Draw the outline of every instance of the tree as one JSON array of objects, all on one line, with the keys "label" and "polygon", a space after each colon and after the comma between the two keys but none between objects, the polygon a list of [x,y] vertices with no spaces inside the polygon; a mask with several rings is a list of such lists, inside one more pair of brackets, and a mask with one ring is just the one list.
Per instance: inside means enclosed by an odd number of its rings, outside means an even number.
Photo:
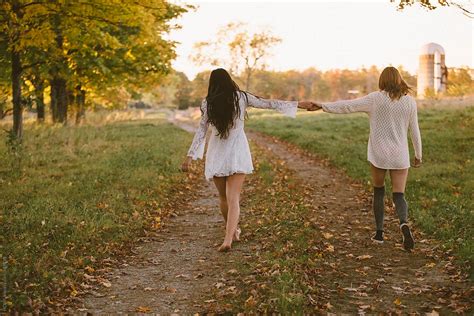
[{"label": "tree", "polygon": [[474,94],[474,81],[471,75],[472,70],[466,66],[462,68],[450,68],[448,73],[449,75],[448,80],[447,95],[452,96],[461,96],[470,95]]},{"label": "tree", "polygon": [[397,3],[398,9],[403,10],[406,6],[411,6],[416,3],[429,10],[434,10],[440,7],[444,7],[451,6],[459,8],[466,16],[470,17],[474,17],[474,12],[473,12],[465,7],[467,6],[463,3],[458,1],[440,0],[391,0],[389,1]]},{"label": "tree", "polygon": [[417,79],[416,75],[413,75],[406,71],[402,65],[399,65],[397,68],[399,71],[402,77],[406,82],[409,86],[413,88],[413,92],[417,91],[416,90],[417,83]]},{"label": "tree", "polygon": [[257,32],[251,32],[247,25],[243,23],[229,23],[218,31],[216,35],[216,39],[212,41],[199,42],[194,45],[197,52],[192,58],[195,63],[199,65],[208,65],[212,66],[227,65],[231,73],[243,76],[246,90],[250,89],[252,76],[257,69],[263,69],[266,64],[266,59],[269,57],[271,48],[275,45],[281,42],[281,39],[273,35],[270,31],[264,30]]},{"label": "tree", "polygon": [[175,5],[163,0],[139,0],[131,2],[112,2],[105,0],[94,0],[53,2],[26,0],[8,0],[0,2],[0,29],[2,36],[0,40],[0,62],[4,63],[7,58],[11,75],[14,124],[12,132],[16,138],[21,139],[22,131],[22,87],[25,80],[29,79],[35,88],[38,112],[41,116],[41,96],[47,79],[51,88],[51,109],[53,121],[66,124],[69,104],[76,104],[78,113],[82,113],[87,91],[95,91],[94,95],[110,92],[110,88],[147,89],[154,85],[169,72],[174,54],[175,43],[165,39],[163,35],[170,30],[170,21],[184,12],[186,8]]},{"label": "tree", "polygon": [[324,80],[318,80],[314,82],[312,89],[312,98],[321,101],[326,101],[330,100],[331,92],[330,87],[326,81]]},{"label": "tree", "polygon": [[8,102],[8,96],[10,95],[9,90],[9,86],[6,85],[2,82],[0,82],[0,120],[4,118],[8,113],[11,109],[9,109],[7,108]]},{"label": "tree", "polygon": [[191,93],[192,89],[191,87],[191,83],[184,73],[178,71],[177,76],[178,76],[177,89],[175,95],[175,102],[177,105],[178,109],[187,109],[191,104]]},{"label": "tree", "polygon": [[22,113],[23,109],[21,92],[22,84],[22,72],[23,68],[21,62],[21,52],[24,34],[28,32],[28,27],[29,23],[23,23],[23,18],[26,11],[31,3],[23,3],[18,0],[7,1],[0,3],[0,15],[1,19],[0,30],[2,35],[0,45],[2,48],[3,59],[9,59],[11,87],[12,93],[13,115],[13,127],[11,133],[12,137],[20,139],[22,137],[23,129]]},{"label": "tree", "polygon": [[208,82],[210,74],[210,71],[205,71],[197,74],[193,81],[190,83],[192,84],[191,97],[192,102],[191,106],[199,107],[200,106],[202,101],[207,94],[208,90]]},{"label": "tree", "polygon": [[9,102],[11,95],[11,83],[10,85],[11,76],[10,72],[11,68],[10,63],[10,59],[8,58],[6,41],[0,38],[0,69],[3,69],[0,73],[0,120],[4,118],[13,108],[8,108]]}]

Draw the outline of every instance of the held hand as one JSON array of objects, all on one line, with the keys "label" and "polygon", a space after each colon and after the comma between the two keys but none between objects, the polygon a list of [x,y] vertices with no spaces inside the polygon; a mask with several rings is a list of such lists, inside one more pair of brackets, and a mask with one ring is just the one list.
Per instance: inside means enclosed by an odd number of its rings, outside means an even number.
[{"label": "held hand", "polygon": [[418,168],[421,167],[422,163],[421,159],[419,159],[415,157],[413,166],[414,168]]},{"label": "held hand", "polygon": [[186,172],[188,172],[190,169],[192,158],[190,157],[186,157],[186,158],[182,164],[181,167],[181,171]]},{"label": "held hand", "polygon": [[309,101],[299,101],[298,104],[298,108],[309,110],[313,107],[313,103]]},{"label": "held hand", "polygon": [[316,111],[322,109],[322,105],[319,103],[315,102],[311,102],[311,107],[306,110],[311,111]]}]

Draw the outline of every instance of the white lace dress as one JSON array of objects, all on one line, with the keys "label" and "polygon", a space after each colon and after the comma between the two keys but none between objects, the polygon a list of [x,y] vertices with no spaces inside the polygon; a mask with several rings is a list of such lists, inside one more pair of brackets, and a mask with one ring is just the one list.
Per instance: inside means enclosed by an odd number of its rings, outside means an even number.
[{"label": "white lace dress", "polygon": [[422,145],[420,132],[418,123],[416,102],[414,98],[410,96],[403,96],[398,100],[393,101],[385,91],[377,91],[358,99],[338,101],[329,103],[323,103],[322,107],[325,112],[336,113],[343,113],[364,112],[369,115],[370,127],[370,132],[368,144],[368,160],[376,167],[383,169],[405,169],[410,167],[410,161],[407,135],[409,130],[414,149],[415,157],[421,160],[422,156]]},{"label": "white lace dress", "polygon": [[211,133],[206,154],[205,167],[205,175],[206,179],[210,180],[214,177],[222,177],[231,175],[237,173],[249,174],[253,172],[253,165],[249,145],[244,130],[244,120],[247,106],[265,109],[274,109],[288,116],[294,117],[296,116],[298,101],[287,101],[263,99],[259,98],[247,93],[248,98],[246,98],[243,92],[240,92],[239,102],[240,110],[240,117],[236,118],[233,128],[229,132],[228,137],[223,139],[218,136],[215,127],[208,123],[206,99],[203,101],[201,107],[202,115],[198,129],[188,152],[188,156],[193,158],[194,160],[203,158],[206,136],[209,125]]}]

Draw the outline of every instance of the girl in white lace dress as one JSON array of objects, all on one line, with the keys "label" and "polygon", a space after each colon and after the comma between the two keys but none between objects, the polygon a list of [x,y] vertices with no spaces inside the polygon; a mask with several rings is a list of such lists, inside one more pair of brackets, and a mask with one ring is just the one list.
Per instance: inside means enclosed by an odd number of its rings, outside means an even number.
[{"label": "girl in white lace dress", "polygon": [[368,144],[368,160],[371,165],[371,171],[374,188],[373,207],[376,225],[376,232],[372,239],[376,242],[383,244],[384,199],[385,190],[384,183],[386,171],[389,170],[392,185],[393,199],[399,220],[402,233],[404,248],[409,251],[414,247],[414,241],[408,223],[408,206],[405,199],[404,194],[410,164],[409,151],[407,137],[409,131],[414,148],[415,158],[414,168],[420,166],[422,157],[422,147],[417,115],[417,108],[415,99],[407,95],[410,89],[395,67],[388,67],[383,70],[379,80],[379,91],[371,93],[361,98],[327,103],[316,104],[316,108],[322,107],[323,111],[333,113],[343,113],[364,112],[369,115],[370,127],[370,132]]},{"label": "girl in white lace dress", "polygon": [[286,115],[294,117],[298,107],[307,109],[311,107],[311,102],[306,102],[271,100],[262,99],[251,94],[240,90],[225,69],[215,69],[210,76],[208,94],[201,106],[202,117],[199,126],[182,167],[184,171],[188,170],[192,160],[203,159],[206,135],[209,128],[211,133],[205,160],[205,178],[213,180],[219,193],[220,201],[220,208],[226,224],[226,232],[224,241],[218,250],[226,251],[231,248],[232,240],[239,240],[240,230],[238,224],[240,211],[239,204],[240,194],[246,174],[252,173],[253,167],[249,145],[244,130],[244,121],[247,107],[251,107],[277,110]]}]

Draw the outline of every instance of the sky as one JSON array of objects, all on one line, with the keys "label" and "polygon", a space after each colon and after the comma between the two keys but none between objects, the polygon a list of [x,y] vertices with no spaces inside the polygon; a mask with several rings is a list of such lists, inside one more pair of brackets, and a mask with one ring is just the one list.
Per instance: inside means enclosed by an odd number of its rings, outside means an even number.
[{"label": "sky", "polygon": [[[322,70],[347,68],[354,69],[375,65],[380,67],[401,65],[413,74],[417,71],[419,51],[422,45],[431,42],[437,43],[444,47],[446,54],[446,66],[451,67],[469,66],[473,69],[474,59],[474,42],[473,38],[474,20],[467,17],[458,9],[452,7],[440,8],[430,12],[418,6],[409,7],[402,11],[397,11],[396,5],[388,0],[304,1],[273,0],[211,1],[186,0],[198,8],[185,14],[175,21],[183,28],[171,31],[170,38],[178,42],[177,51],[178,56],[173,65],[176,70],[184,72],[191,79],[200,71],[211,68],[210,66],[197,66],[190,60],[194,43],[214,38],[217,30],[230,22],[246,22],[254,32],[262,28],[269,29],[283,41],[272,49],[272,56],[267,60],[268,69],[280,71],[292,69],[302,70],[312,67]],[[174,3],[183,3],[178,0]]]}]

